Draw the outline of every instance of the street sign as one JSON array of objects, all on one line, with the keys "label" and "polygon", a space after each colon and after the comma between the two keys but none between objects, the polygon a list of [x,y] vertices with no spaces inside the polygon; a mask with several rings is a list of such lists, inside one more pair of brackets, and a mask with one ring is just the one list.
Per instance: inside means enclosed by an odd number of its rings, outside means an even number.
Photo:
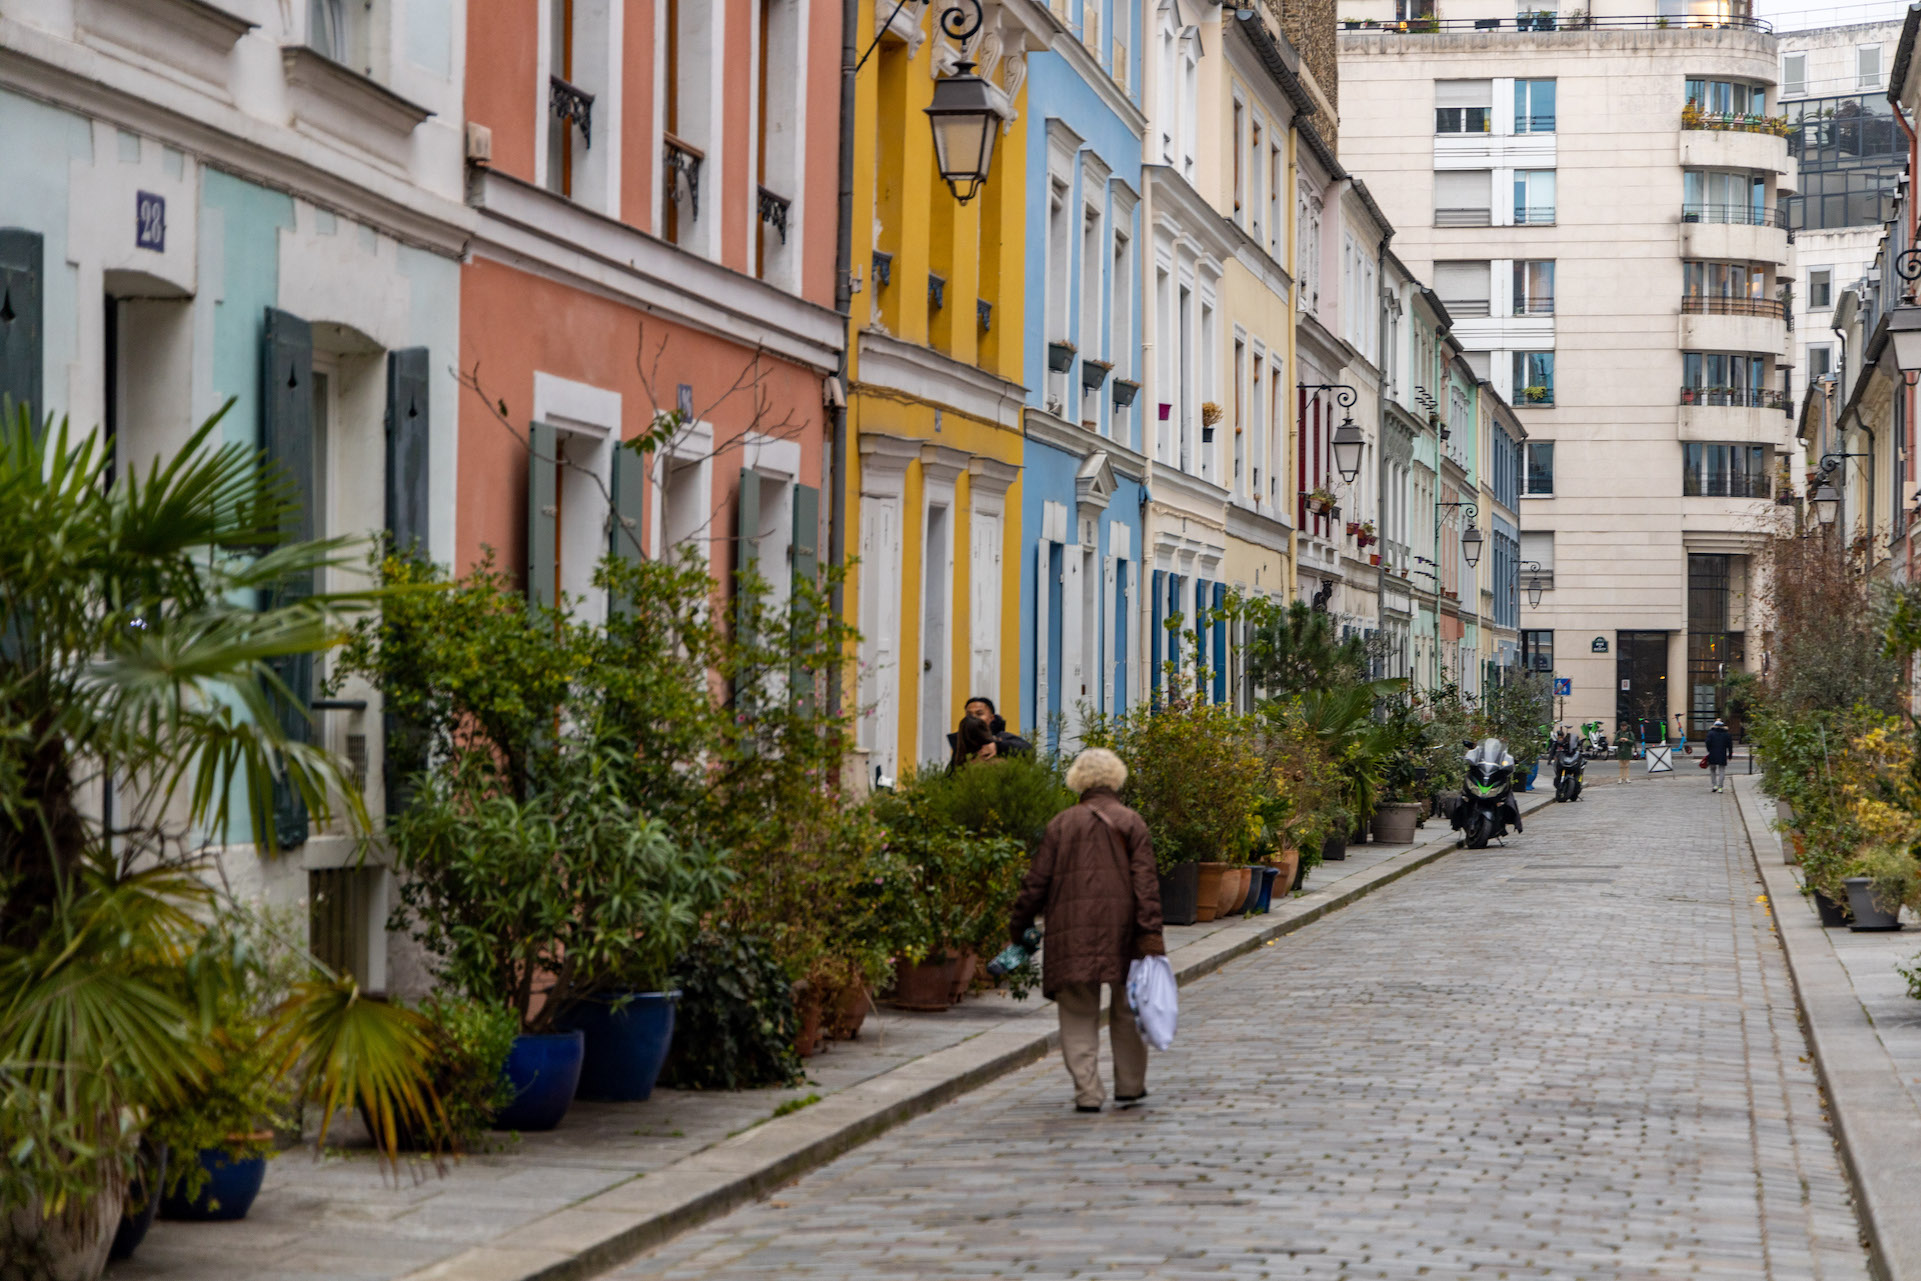
[{"label": "street sign", "polygon": [[1571,695],[1571,678],[1555,678],[1553,692],[1556,697],[1565,697]]},{"label": "street sign", "polygon": [[165,197],[139,190],[136,194],[136,248],[165,252]]},{"label": "street sign", "polygon": [[1671,755],[1672,748],[1666,746],[1649,745],[1646,750],[1646,773],[1651,774],[1665,772],[1672,772]]},{"label": "street sign", "polygon": [[1596,653],[1605,653],[1609,652],[1609,644],[1606,638],[1597,636],[1591,643],[1591,652]]}]

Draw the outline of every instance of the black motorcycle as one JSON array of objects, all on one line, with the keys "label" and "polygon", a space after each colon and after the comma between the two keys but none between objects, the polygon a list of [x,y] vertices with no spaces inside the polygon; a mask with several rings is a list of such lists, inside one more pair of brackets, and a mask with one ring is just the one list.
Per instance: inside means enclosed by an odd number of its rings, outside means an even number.
[{"label": "black motorcycle", "polygon": [[1467,767],[1463,794],[1450,817],[1451,827],[1462,832],[1467,849],[1483,849],[1490,841],[1504,837],[1510,827],[1517,835],[1523,831],[1517,804],[1513,796],[1515,762],[1504,743],[1497,738],[1489,737],[1477,745],[1467,744],[1471,749],[1465,757]]},{"label": "black motorcycle", "polygon": [[1553,756],[1555,772],[1554,799],[1558,802],[1568,802],[1578,800],[1584,784],[1585,756],[1576,742],[1570,740],[1558,747]]}]

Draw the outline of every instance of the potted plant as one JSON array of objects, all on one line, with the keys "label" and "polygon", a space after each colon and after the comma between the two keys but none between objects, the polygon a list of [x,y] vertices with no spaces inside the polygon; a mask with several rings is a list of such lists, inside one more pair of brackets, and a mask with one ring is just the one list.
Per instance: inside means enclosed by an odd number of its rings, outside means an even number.
[{"label": "potted plant", "polygon": [[1112,402],[1116,408],[1127,408],[1133,404],[1141,387],[1141,382],[1117,377],[1112,384]]},{"label": "potted plant", "polygon": [[1047,360],[1049,371],[1057,373],[1066,373],[1071,369],[1078,349],[1073,342],[1065,340],[1051,340],[1048,344]]},{"label": "potted plant", "polygon": [[1908,849],[1882,845],[1875,847],[1850,862],[1843,883],[1852,917],[1849,929],[1858,932],[1891,931],[1900,929],[1899,913],[1903,906],[1921,906],[1921,864]]},{"label": "potted plant", "polygon": [[[497,1129],[551,1130],[567,1112],[582,1073],[589,1042],[582,1020],[597,1030],[596,1049],[614,1057],[594,1078],[599,1087],[645,1098],[670,1045],[673,1001],[664,989],[674,959],[694,938],[703,915],[719,905],[730,875],[716,851],[671,840],[661,819],[646,817],[627,801],[615,780],[622,760],[613,750],[576,743],[548,755],[524,798],[515,796],[492,754],[468,751],[421,775],[410,807],[391,826],[397,868],[403,873],[401,918],[432,959],[437,976],[452,989],[510,1005],[522,1022],[505,1067],[516,1098],[496,1119]],[[606,1003],[607,1020],[577,1007],[590,1000]]]},{"label": "potted plant", "polygon": [[1091,391],[1099,388],[1106,379],[1113,368],[1113,362],[1103,361],[1090,357],[1082,359],[1081,380],[1084,388]]},{"label": "potted plant", "polygon": [[1202,438],[1204,442],[1212,440],[1215,427],[1223,417],[1222,407],[1216,402],[1208,401],[1202,403],[1201,410]]}]

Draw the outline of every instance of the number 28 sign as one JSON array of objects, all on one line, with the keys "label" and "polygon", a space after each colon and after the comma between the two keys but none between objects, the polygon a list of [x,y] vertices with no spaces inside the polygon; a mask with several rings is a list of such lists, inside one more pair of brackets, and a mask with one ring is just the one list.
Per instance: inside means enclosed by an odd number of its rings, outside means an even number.
[{"label": "number 28 sign", "polygon": [[163,196],[139,190],[136,194],[136,248],[165,253],[166,203]]}]

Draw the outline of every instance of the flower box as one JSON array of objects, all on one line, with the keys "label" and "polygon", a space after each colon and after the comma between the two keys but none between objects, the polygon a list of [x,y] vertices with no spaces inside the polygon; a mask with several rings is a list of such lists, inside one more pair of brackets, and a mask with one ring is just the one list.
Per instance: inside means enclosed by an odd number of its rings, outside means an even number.
[{"label": "flower box", "polygon": [[1113,363],[1090,358],[1082,359],[1081,378],[1083,387],[1088,390],[1098,389],[1106,380],[1113,367]]},{"label": "flower box", "polygon": [[1064,341],[1049,341],[1048,346],[1048,367],[1051,372],[1066,373],[1071,369],[1078,349],[1073,343]]},{"label": "flower box", "polygon": [[1138,381],[1118,378],[1113,380],[1111,391],[1113,404],[1118,408],[1126,408],[1132,405],[1142,387]]}]

